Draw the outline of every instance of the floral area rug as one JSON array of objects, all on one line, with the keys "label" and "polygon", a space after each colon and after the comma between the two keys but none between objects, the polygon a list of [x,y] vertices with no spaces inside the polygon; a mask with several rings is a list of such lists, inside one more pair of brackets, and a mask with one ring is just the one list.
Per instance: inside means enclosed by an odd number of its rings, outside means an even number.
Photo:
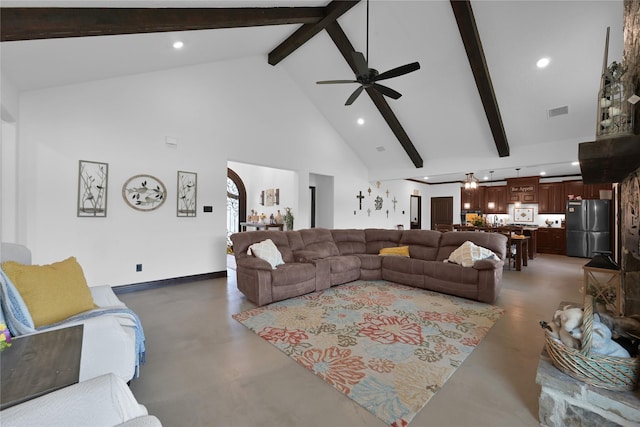
[{"label": "floral area rug", "polygon": [[499,307],[383,281],[358,281],[235,314],[233,318],[244,325],[382,420],[393,427],[406,426],[441,387],[479,343],[504,311]]}]

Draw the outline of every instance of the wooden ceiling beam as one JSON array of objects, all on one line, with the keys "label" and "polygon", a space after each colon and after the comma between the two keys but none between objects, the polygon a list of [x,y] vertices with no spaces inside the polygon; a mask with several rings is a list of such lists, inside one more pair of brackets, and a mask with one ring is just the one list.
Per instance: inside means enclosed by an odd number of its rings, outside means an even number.
[{"label": "wooden ceiling beam", "polygon": [[510,150],[497,101],[476,24],[471,5],[469,0],[450,0],[451,5],[457,22],[458,27],[482,102],[499,156],[506,157],[510,155]]},{"label": "wooden ceiling beam", "polygon": [[112,35],[198,30],[293,24],[315,24],[326,18],[326,8],[320,7],[231,8],[53,8],[46,7],[12,8],[2,7],[0,11],[0,42],[10,41]]},{"label": "wooden ceiling beam", "polygon": [[325,7],[325,15],[323,19],[315,23],[303,25],[282,43],[269,53],[268,58],[268,63],[272,65],[276,65],[313,37],[335,21],[346,12],[360,2],[360,0],[349,1],[335,0]]},{"label": "wooden ceiling beam", "polygon": [[[423,167],[423,160],[386,100],[378,91],[372,88],[366,88],[367,92],[394,134],[414,164],[417,169]],[[357,68],[354,60],[352,54],[355,50],[353,46],[342,29],[336,21],[327,26],[326,30],[338,48],[344,58],[352,70],[354,74],[357,74]]]}]

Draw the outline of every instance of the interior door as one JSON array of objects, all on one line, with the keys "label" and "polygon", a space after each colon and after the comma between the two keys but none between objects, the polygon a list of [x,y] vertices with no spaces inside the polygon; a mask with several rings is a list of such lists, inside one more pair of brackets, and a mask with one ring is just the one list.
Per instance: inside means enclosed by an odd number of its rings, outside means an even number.
[{"label": "interior door", "polygon": [[450,225],[453,224],[453,197],[431,197],[431,221],[430,228],[434,231],[436,228],[436,224],[446,224]]},{"label": "interior door", "polygon": [[421,196],[412,195],[410,199],[410,229],[422,229],[421,222]]}]

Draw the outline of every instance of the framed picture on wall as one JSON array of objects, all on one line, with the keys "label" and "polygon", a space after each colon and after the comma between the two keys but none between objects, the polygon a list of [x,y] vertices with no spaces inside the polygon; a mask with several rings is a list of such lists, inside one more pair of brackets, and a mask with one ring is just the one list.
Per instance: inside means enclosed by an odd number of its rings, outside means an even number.
[{"label": "framed picture on wall", "polygon": [[518,223],[519,222],[533,222],[534,220],[533,216],[534,214],[534,209],[532,208],[514,208],[514,222]]},{"label": "framed picture on wall", "polygon": [[106,217],[107,213],[108,166],[107,163],[79,160],[78,187],[77,212],[77,217]]},{"label": "framed picture on wall", "polygon": [[140,174],[132,177],[127,180],[122,187],[122,195],[125,202],[134,209],[140,211],[151,211],[157,209],[164,203],[166,196],[166,189],[164,185],[159,179],[147,174]]},{"label": "framed picture on wall", "polygon": [[178,171],[177,176],[177,217],[195,217],[197,212],[197,174],[192,172]]}]

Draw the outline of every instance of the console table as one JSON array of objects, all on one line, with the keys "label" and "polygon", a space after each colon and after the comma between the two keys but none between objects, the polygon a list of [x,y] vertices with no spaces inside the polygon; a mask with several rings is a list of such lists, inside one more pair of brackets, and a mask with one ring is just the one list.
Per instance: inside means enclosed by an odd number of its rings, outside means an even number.
[{"label": "console table", "polygon": [[53,391],[60,389],[78,382],[79,376],[83,330],[83,324],[70,327],[44,332],[12,339],[12,345],[0,353],[0,410],[4,409]]},{"label": "console table", "polygon": [[247,227],[253,227],[257,230],[263,229],[267,230],[271,228],[276,228],[280,230],[281,231],[283,231],[284,224],[278,224],[258,223],[244,222],[240,222],[241,231],[246,231]]}]

